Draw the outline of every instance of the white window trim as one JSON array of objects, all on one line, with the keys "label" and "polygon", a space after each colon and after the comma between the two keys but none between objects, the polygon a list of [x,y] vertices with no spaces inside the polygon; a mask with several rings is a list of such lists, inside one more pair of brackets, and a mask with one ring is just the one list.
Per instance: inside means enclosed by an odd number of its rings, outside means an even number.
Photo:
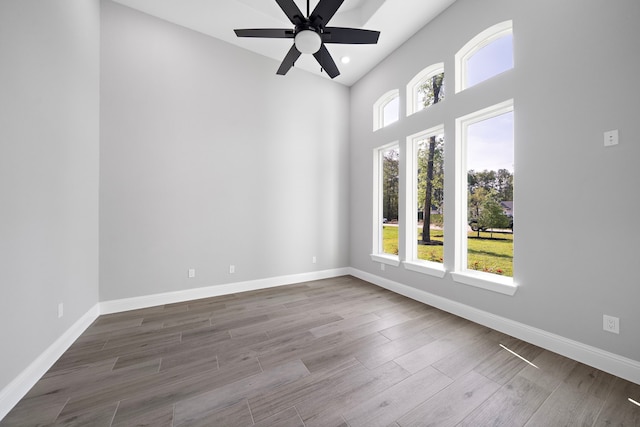
[{"label": "white window trim", "polygon": [[478,271],[468,271],[463,273],[459,272],[452,272],[451,275],[455,282],[499,293],[510,296],[513,296],[517,290],[517,285],[514,283],[512,278]]},{"label": "white window trim", "polygon": [[438,278],[442,278],[446,275],[447,271],[443,264],[422,260],[415,260],[413,261],[403,261],[404,268],[407,270],[433,276]]},{"label": "white window trim", "polygon": [[466,82],[467,60],[484,47],[496,40],[508,34],[513,34],[513,23],[511,19],[491,26],[474,37],[463,46],[455,55],[455,93],[459,93],[463,90],[467,89]]},{"label": "white window trim", "polygon": [[418,103],[418,88],[429,79],[438,74],[444,73],[444,63],[437,63],[427,67],[421,71],[407,84],[406,91],[406,115],[409,116],[423,110],[425,108],[419,108]]},{"label": "white window trim", "polygon": [[388,265],[396,266],[396,267],[400,265],[400,261],[399,256],[395,255],[385,254],[370,254],[372,261]]},{"label": "white window trim", "polygon": [[490,118],[514,111],[514,101],[511,99],[455,119],[456,150],[455,157],[455,214],[454,234],[456,240],[454,262],[454,270],[451,277],[457,282],[509,295],[514,295],[518,287],[513,278],[467,269],[467,255],[468,251],[467,240],[467,185],[466,160],[467,152],[467,129],[471,125]]},{"label": "white window trim", "polygon": [[417,258],[417,236],[416,211],[417,202],[416,198],[417,188],[417,160],[416,155],[418,142],[434,135],[444,134],[444,125],[439,125],[406,137],[406,155],[405,180],[407,188],[406,191],[404,224],[407,224],[408,230],[404,248],[405,260],[403,264],[406,269],[412,271],[426,274],[441,278],[447,273],[443,263],[439,263],[426,260],[421,260]]},{"label": "white window trim", "polygon": [[383,229],[382,222],[383,216],[382,187],[382,180],[383,176],[382,172],[383,154],[386,150],[396,147],[400,150],[399,141],[396,141],[377,148],[373,149],[373,193],[372,244],[372,252],[370,255],[373,261],[395,266],[400,265],[400,260],[399,255],[387,254],[383,252]]},{"label": "white window trim", "polygon": [[396,98],[399,98],[399,89],[394,89],[389,91],[384,94],[374,103],[373,110],[373,130],[376,131],[383,128],[384,122],[384,109],[387,104]]}]

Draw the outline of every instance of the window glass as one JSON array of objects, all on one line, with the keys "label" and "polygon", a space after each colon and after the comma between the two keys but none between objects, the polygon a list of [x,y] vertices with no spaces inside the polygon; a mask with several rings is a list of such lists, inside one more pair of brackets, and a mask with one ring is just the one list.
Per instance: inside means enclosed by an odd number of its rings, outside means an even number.
[{"label": "window glass", "polygon": [[415,75],[407,85],[406,90],[406,114],[408,116],[422,110],[431,105],[444,100],[445,91],[444,68],[444,63],[436,63],[425,68]]},{"label": "window glass", "polygon": [[506,71],[514,67],[513,38],[513,25],[511,19],[494,25],[486,29],[467,42],[455,55],[455,93],[459,92]]},{"label": "window glass", "polygon": [[381,252],[387,254],[398,255],[398,239],[399,189],[399,163],[400,159],[398,146],[394,146],[381,152],[382,158],[381,165],[382,169],[381,178],[381,189],[382,221],[382,245]]},{"label": "window glass", "polygon": [[513,277],[513,235],[514,151],[514,133],[513,110],[469,124],[466,128],[466,140],[467,210],[468,233],[467,238],[466,269]]},{"label": "window glass", "polygon": [[385,127],[395,122],[399,119],[399,89],[393,89],[380,96],[373,106],[373,130],[375,131]]},{"label": "window glass", "polygon": [[415,186],[416,194],[414,195],[417,206],[414,227],[417,227],[417,240],[412,243],[417,246],[414,251],[416,259],[440,263],[443,263],[443,244],[444,240],[443,225],[444,203],[444,135],[440,133],[427,136],[414,141],[415,147]]},{"label": "window glass", "polygon": [[396,96],[386,103],[383,108],[382,113],[382,127],[385,127],[399,120],[399,98],[400,97]]},{"label": "window glass", "polygon": [[445,94],[445,87],[444,72],[431,76],[430,76],[421,82],[417,88],[416,104],[416,112],[444,100]]},{"label": "window glass", "polygon": [[513,38],[510,32],[481,48],[466,60],[466,82],[465,87],[470,87],[512,68],[513,68]]}]

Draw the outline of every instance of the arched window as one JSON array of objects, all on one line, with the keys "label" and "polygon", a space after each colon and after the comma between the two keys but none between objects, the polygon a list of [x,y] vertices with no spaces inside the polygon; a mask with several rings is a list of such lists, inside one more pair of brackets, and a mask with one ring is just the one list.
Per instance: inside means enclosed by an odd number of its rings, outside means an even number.
[{"label": "arched window", "polygon": [[[512,99],[457,118],[455,132],[456,143],[455,162],[455,242],[454,270],[451,274],[454,281],[511,295],[515,293],[517,287],[513,279],[513,251],[514,151],[514,101]],[[455,93],[460,92],[514,67],[512,20],[508,20],[492,26],[474,37],[455,54]],[[501,233],[502,238],[499,256],[486,256],[481,246],[482,239],[492,238],[494,233]]]},{"label": "arched window", "polygon": [[373,107],[373,131],[377,130],[387,126],[395,122],[399,119],[399,89],[394,89],[381,96],[375,103]]},{"label": "arched window", "polygon": [[[408,84],[406,89],[407,93],[407,116],[415,113],[431,105],[444,99],[444,63],[438,63],[427,67],[418,73]],[[433,93],[433,81],[434,77],[438,78],[440,84],[438,96],[438,100],[435,101]]]},{"label": "arched window", "polygon": [[512,21],[510,20],[495,25],[485,30],[473,38],[459,50],[455,56],[455,93],[459,92],[505,71],[513,68],[513,32]]}]

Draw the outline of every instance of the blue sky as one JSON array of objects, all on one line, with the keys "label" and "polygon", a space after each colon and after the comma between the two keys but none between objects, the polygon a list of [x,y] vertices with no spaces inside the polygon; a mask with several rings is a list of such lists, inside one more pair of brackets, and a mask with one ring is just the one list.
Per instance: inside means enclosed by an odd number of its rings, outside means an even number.
[{"label": "blue sky", "polygon": [[471,125],[467,129],[467,169],[478,171],[505,169],[514,172],[513,112],[509,112]]},{"label": "blue sky", "polygon": [[470,87],[491,77],[513,68],[513,39],[512,34],[508,34],[492,42],[488,45],[477,51],[467,62],[467,82],[466,87]]},{"label": "blue sky", "polygon": [[[514,129],[513,112],[505,114],[482,121],[469,126],[467,137],[467,169],[476,171],[506,169],[514,172]],[[481,49],[468,60],[467,87],[471,86],[503,72],[513,67],[512,35],[510,34],[495,41]]]}]

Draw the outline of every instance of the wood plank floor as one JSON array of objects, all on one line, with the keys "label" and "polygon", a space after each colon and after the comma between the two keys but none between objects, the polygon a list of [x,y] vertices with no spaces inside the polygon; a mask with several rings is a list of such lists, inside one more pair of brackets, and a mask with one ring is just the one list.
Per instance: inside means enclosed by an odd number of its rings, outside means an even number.
[{"label": "wood plank floor", "polygon": [[338,278],[144,309],[99,317],[1,422],[0,426],[280,426],[368,426],[640,426],[640,408],[628,399],[640,402],[640,386],[346,275]]}]

